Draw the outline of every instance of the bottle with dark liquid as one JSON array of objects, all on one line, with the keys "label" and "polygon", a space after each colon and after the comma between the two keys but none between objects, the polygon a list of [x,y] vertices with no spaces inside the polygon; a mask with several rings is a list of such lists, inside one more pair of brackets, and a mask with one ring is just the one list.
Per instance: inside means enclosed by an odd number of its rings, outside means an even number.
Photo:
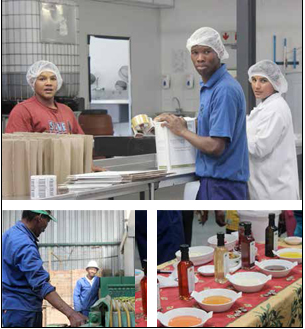
[{"label": "bottle with dark liquid", "polygon": [[275,252],[278,248],[278,229],[275,225],[275,214],[271,213],[270,215],[269,213],[269,224],[265,232],[265,255],[268,257],[274,257],[272,250],[275,250]]},{"label": "bottle with dark liquid", "polygon": [[244,230],[245,230],[241,240],[241,252],[242,264],[242,268],[248,270],[254,268],[255,264],[255,241],[252,235],[251,230],[251,223],[246,222],[244,226]]},{"label": "bottle with dark liquid", "polygon": [[141,280],[140,284],[141,288],[142,304],[143,312],[146,317],[147,315],[147,260],[143,260],[144,266],[144,276]]},{"label": "bottle with dark liquid", "polygon": [[177,269],[178,273],[179,296],[179,298],[185,300],[189,300],[191,297],[191,293],[194,291],[195,287],[195,278],[194,267],[193,263],[189,260],[189,246],[185,244],[180,246],[181,254],[181,260],[178,265]]},{"label": "bottle with dark liquid", "polygon": [[238,244],[235,248],[235,250],[240,252],[241,250],[241,241],[242,237],[244,234],[244,226],[245,222],[240,222],[239,225],[238,233],[238,237],[239,239]]}]

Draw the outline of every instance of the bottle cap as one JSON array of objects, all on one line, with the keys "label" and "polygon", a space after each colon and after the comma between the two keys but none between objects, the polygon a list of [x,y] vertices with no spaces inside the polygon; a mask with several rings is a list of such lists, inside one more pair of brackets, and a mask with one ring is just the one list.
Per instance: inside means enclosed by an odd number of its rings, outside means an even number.
[{"label": "bottle cap", "polygon": [[244,225],[245,231],[245,235],[250,235],[251,233],[252,223],[250,222],[245,222],[245,227]]},{"label": "bottle cap", "polygon": [[219,233],[217,233],[217,246],[224,246],[225,244],[225,234],[221,232]]},{"label": "bottle cap", "polygon": [[181,256],[181,260],[186,261],[190,260],[189,259],[189,245],[187,244],[182,244],[181,246],[180,244]]}]

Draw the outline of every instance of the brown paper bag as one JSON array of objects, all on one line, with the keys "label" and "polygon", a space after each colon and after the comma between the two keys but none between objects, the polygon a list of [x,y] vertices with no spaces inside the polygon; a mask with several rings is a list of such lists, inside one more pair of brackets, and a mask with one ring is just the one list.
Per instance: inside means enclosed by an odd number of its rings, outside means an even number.
[{"label": "brown paper bag", "polygon": [[83,156],[84,162],[84,173],[88,173],[92,171],[93,152],[93,136],[91,135],[83,135],[84,137],[84,158]]},{"label": "brown paper bag", "polygon": [[13,161],[13,190],[14,196],[30,196],[30,152],[29,141],[23,140],[14,140]]},{"label": "brown paper bag", "polygon": [[2,196],[5,197],[9,197],[13,196],[13,169],[12,171],[13,165],[13,151],[14,141],[11,139],[6,138],[2,140]]},{"label": "brown paper bag", "polygon": [[71,144],[71,173],[69,174],[80,174],[84,172],[84,163],[83,159],[84,149],[84,139],[82,138],[70,138]]}]

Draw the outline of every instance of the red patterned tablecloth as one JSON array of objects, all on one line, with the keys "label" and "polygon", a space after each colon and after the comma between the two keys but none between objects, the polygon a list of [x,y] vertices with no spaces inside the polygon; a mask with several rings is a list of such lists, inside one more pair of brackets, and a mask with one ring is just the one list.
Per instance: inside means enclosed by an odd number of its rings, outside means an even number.
[{"label": "red patterned tablecloth", "polygon": [[141,290],[135,293],[135,313],[136,323],[136,327],[147,327],[147,321],[144,317],[142,306]]},{"label": "red patterned tablecloth", "polygon": [[[269,309],[275,303],[263,303],[279,296],[279,293],[289,286],[294,284],[301,285],[302,269],[302,264],[300,264],[291,271],[288,277],[280,278],[275,278],[267,282],[267,283],[262,290],[256,293],[243,293],[242,298],[238,299],[231,309],[229,311],[220,313],[214,313],[213,318],[206,322],[205,327],[224,327],[229,325],[234,326],[232,323],[238,319],[234,315],[235,311],[242,307],[246,308],[248,312],[241,315],[240,319],[244,317],[249,320],[250,324],[260,320],[252,320],[260,316],[256,314],[252,314],[250,319],[249,315],[250,311],[259,306],[263,306],[258,310],[262,312],[265,311],[265,306],[270,314]],[[178,288],[164,288],[160,290],[161,300],[161,304],[163,312],[173,309],[183,307],[199,307],[195,300],[183,301],[179,299]],[[195,291],[201,291],[206,289],[217,288],[231,289],[234,290],[234,287],[228,282],[224,284],[215,283],[214,277],[205,277],[196,273],[199,280],[195,287]],[[258,248],[258,260],[261,261],[268,258],[264,256],[264,244],[256,244]],[[270,297],[263,296],[271,290],[276,290],[277,295]],[[162,268],[165,270],[172,270],[173,266],[169,266]],[[262,323],[266,320],[263,314],[261,319]],[[294,291],[291,287],[286,294],[290,293]],[[288,317],[279,314],[280,320],[284,317]],[[276,318],[275,312],[274,311],[272,316]],[[258,271],[257,267],[251,271]],[[247,327],[246,320],[243,326]],[[161,326],[160,322],[158,320],[158,326]],[[195,267],[196,272],[199,267]],[[297,310],[293,312],[298,312],[301,310]],[[278,321],[277,318],[273,321]],[[292,304],[295,302],[294,299]]]}]

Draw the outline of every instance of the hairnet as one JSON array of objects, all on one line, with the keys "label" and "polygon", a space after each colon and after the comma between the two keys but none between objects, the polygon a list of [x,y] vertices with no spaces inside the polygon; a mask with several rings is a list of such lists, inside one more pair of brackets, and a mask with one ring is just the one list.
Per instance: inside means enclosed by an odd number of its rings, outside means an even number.
[{"label": "hairnet", "polygon": [[56,65],[51,62],[42,60],[38,61],[31,65],[29,69],[28,70],[26,77],[28,83],[34,91],[34,88],[36,80],[41,73],[46,71],[51,72],[52,72],[56,75],[57,81],[57,91],[61,88],[62,84],[63,81],[60,73]]},{"label": "hairnet", "polygon": [[278,65],[272,61],[270,60],[262,60],[249,68],[248,72],[249,78],[250,83],[253,76],[261,76],[267,78],[270,82],[276,91],[277,91],[281,94],[287,92],[288,88],[288,84]]},{"label": "hairnet", "polygon": [[186,46],[190,53],[191,52],[191,48],[196,45],[207,46],[212,48],[217,54],[220,60],[226,59],[230,57],[226,50],[223,44],[220,36],[218,32],[215,30],[209,27],[202,27],[194,32],[191,37],[187,40],[187,44]]}]

